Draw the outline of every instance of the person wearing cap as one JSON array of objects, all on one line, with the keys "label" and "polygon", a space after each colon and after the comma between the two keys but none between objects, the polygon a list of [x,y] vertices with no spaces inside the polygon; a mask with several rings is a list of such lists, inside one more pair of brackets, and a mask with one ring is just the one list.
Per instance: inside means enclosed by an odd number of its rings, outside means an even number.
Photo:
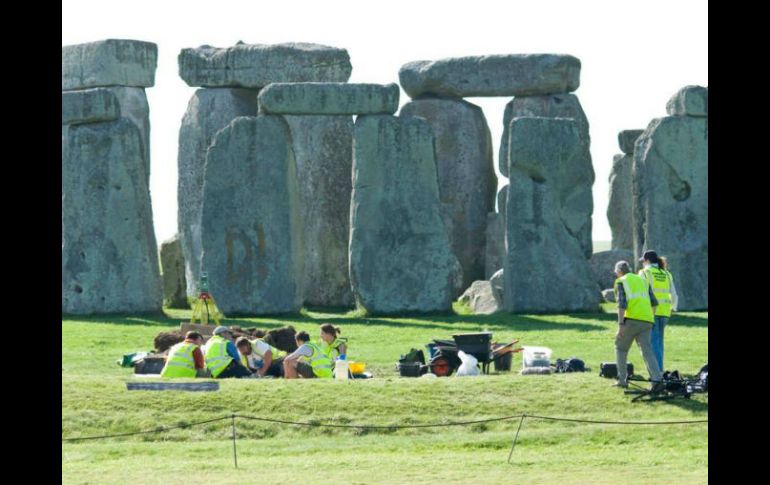
[{"label": "person wearing cap", "polygon": [[236,341],[236,346],[240,354],[242,364],[252,372],[262,377],[269,375],[275,377],[283,377],[283,359],[286,355],[286,352],[281,351],[258,338],[254,340],[250,340],[246,337],[239,337]]},{"label": "person wearing cap", "polygon": [[658,304],[652,289],[643,278],[633,273],[627,261],[618,261],[615,266],[615,273],[617,277],[614,286],[615,296],[618,303],[618,329],[615,341],[618,382],[613,385],[623,388],[627,388],[627,360],[628,352],[634,340],[640,348],[651,380],[653,384],[653,390],[659,390],[661,385],[661,372],[651,346],[650,337],[652,326],[654,322],[654,309]]},{"label": "person wearing cap", "polygon": [[231,377],[240,378],[252,376],[251,372],[241,364],[241,359],[237,349],[232,341],[233,336],[231,331],[227,327],[221,326],[216,327],[210,340],[203,347],[206,366],[214,378],[227,378]]},{"label": "person wearing cap", "polygon": [[647,250],[639,260],[643,264],[643,268],[638,272],[639,276],[643,277],[651,287],[658,301],[658,305],[655,309],[654,322],[651,333],[651,344],[659,367],[663,372],[664,336],[664,331],[672,312],[677,310],[678,297],[672,274],[668,271],[666,259],[658,256],[654,250]]},{"label": "person wearing cap", "polygon": [[161,372],[161,376],[167,378],[183,378],[206,377],[206,373],[204,357],[200,348],[203,343],[203,338],[200,333],[193,331],[189,331],[186,335],[184,341],[172,346],[169,350],[166,362]]}]

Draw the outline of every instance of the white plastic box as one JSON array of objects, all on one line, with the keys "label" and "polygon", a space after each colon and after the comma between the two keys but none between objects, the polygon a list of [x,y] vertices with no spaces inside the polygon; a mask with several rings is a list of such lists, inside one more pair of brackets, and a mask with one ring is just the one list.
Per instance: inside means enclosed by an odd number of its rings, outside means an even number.
[{"label": "white plastic box", "polygon": [[550,348],[529,346],[523,346],[523,368],[532,367],[549,367],[552,351]]}]

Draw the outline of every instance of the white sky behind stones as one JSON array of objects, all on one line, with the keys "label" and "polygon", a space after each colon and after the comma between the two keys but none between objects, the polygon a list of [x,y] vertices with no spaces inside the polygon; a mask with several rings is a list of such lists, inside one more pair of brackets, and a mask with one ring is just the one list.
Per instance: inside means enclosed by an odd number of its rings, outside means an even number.
[{"label": "white sky behind stones", "polygon": [[[624,129],[644,129],[652,118],[664,116],[666,101],[681,87],[689,84],[708,85],[708,1],[648,0],[641,2],[611,1],[537,0],[408,1],[282,0],[257,1],[239,0],[131,0],[62,0],[62,46],[111,38],[144,40],[158,44],[159,54],[155,87],[147,89],[151,124],[151,192],[157,244],[177,233],[177,151],[179,126],[194,88],[188,87],[178,75],[177,55],[182,48],[206,44],[227,48],[240,40],[247,43],[313,42],[348,49],[353,67],[350,82],[398,83],[398,68],[408,61],[472,55],[519,53],[567,53],[582,60],[581,83],[577,94],[590,123],[591,151],[596,178],[594,185],[593,240],[610,241],[611,233],[606,216],[612,156],[618,153],[617,132]],[[507,98],[467,98],[484,109],[494,143],[495,171],[502,128],[502,117]],[[410,100],[401,90],[400,106]],[[500,188],[508,182],[498,174]]]}]

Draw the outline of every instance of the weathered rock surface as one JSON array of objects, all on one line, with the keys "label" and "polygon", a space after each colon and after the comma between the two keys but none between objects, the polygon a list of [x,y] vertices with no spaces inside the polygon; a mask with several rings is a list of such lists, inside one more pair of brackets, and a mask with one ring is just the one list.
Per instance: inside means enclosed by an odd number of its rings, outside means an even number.
[{"label": "weathered rock surface", "polygon": [[487,213],[494,211],[497,180],[494,170],[491,136],[482,110],[476,105],[460,100],[430,98],[411,101],[401,108],[400,116],[415,116],[425,119],[431,126],[435,139],[435,159],[438,178],[439,196],[442,203],[448,207],[451,222],[449,226],[450,244],[463,269],[463,281],[458,293],[475,281],[484,278]]},{"label": "weathered rock surface", "polygon": [[185,267],[184,260],[180,239],[177,235],[161,243],[160,257],[163,285],[163,296],[165,305],[170,308],[189,308],[186,292]]},{"label": "weathered rock surface", "polygon": [[692,86],[686,86],[679,90],[668,102],[666,108],[668,114],[674,116],[683,116],[704,117],[708,116],[708,87],[690,85]]},{"label": "weathered rock surface", "polygon": [[605,302],[614,303],[616,302],[616,300],[613,288],[609,288],[608,289],[604,289],[601,293],[603,298]]},{"label": "weathered rock surface", "polygon": [[506,224],[507,254],[505,260],[505,309],[515,312],[542,312],[593,311],[597,309],[600,296],[580,240],[570,228],[571,217],[565,209],[576,204],[582,210],[586,207],[564,190],[572,186],[581,197],[587,184],[589,195],[593,176],[593,170],[585,165],[587,144],[579,123],[573,119],[553,118],[515,118],[510,125],[510,187],[508,195]]},{"label": "weathered rock surface", "polygon": [[606,214],[608,219],[612,234],[611,248],[633,250],[633,203],[632,180],[633,155],[615,155],[609,179],[609,200]]},{"label": "weathered rock surface", "polygon": [[308,43],[288,43],[269,45],[239,43],[232,47],[220,48],[205,45],[197,48],[186,48],[181,51],[178,57],[180,77],[191,87],[230,87],[261,88],[271,83],[286,82],[347,82],[353,69],[346,49]]},{"label": "weathered rock surface", "polygon": [[120,109],[116,97],[110,90],[101,88],[76,91],[70,91],[62,92],[62,125],[68,125],[103,122],[116,120],[120,115]]},{"label": "weathered rock surface", "polygon": [[616,279],[614,272],[614,264],[622,260],[629,262],[632,267],[634,266],[633,251],[625,249],[614,249],[612,250],[598,252],[593,254],[590,260],[591,268],[594,276],[594,280],[600,288],[612,288]]},{"label": "weathered rock surface", "polygon": [[[188,296],[197,296],[200,277],[200,260],[201,254],[200,231],[200,223],[206,153],[216,133],[225,127],[238,116],[257,116],[257,91],[247,89],[219,88],[217,89],[200,89],[195,92],[190,100],[180,128],[178,155],[178,230],[185,257],[187,290]],[[237,180],[240,176],[240,170],[228,175]]]},{"label": "weathered rock surface", "polygon": [[387,85],[375,84],[354,84],[341,82],[337,83],[309,82],[305,83],[273,83],[261,90],[258,96],[260,111],[265,113],[286,114],[331,115],[388,114],[394,114],[398,109],[399,94],[400,90],[397,84],[392,83]]},{"label": "weathered rock surface", "polygon": [[491,212],[487,214],[487,224],[485,233],[486,237],[485,244],[485,278],[489,278],[504,266],[506,240],[504,214]]},{"label": "weathered rock surface", "polygon": [[457,98],[479,96],[525,96],[572,92],[578,88],[581,64],[579,59],[569,55],[545,54],[511,54],[450,58],[433,61],[414,61],[403,65],[399,71],[400,84],[408,95],[413,98],[426,94],[440,95]]},{"label": "weathered rock surface", "polygon": [[357,305],[372,313],[386,314],[390,313],[448,311],[462,276],[461,266],[452,252],[441,216],[432,129],[426,121],[415,117],[397,117],[385,115],[365,115],[357,118],[354,131],[353,191],[351,205],[350,274]]},{"label": "weathered rock surface", "polygon": [[353,120],[351,116],[287,116],[285,118],[290,128],[296,165],[300,197],[300,209],[304,239],[304,301],[306,305],[325,306],[354,306],[354,301],[349,278],[348,254],[352,168]]},{"label": "weathered rock surface", "polygon": [[673,116],[653,120],[638,141],[634,155],[633,182],[635,256],[640,257],[644,250],[651,249],[668,258],[669,267],[673,274],[679,298],[679,310],[702,310],[708,308],[708,119],[703,117]]},{"label": "weathered rock surface", "polygon": [[625,154],[633,155],[635,142],[644,131],[644,130],[635,130],[623,130],[618,133],[618,141],[621,151]]},{"label": "weathered rock surface", "polygon": [[150,87],[154,85],[154,79],[157,62],[157,45],[153,43],[133,40],[108,39],[100,41],[74,45],[62,46],[62,91],[95,87],[118,86]]},{"label": "weathered rock surface", "polygon": [[472,284],[460,298],[461,302],[465,303],[470,307],[474,314],[492,314],[496,313],[502,309],[502,299],[500,293],[494,289],[490,281],[479,280],[472,283]]},{"label": "weathered rock surface", "polygon": [[208,273],[209,287],[219,307],[227,316],[292,313],[299,311],[302,303],[302,237],[296,171],[289,128],[281,116],[238,117],[217,133],[207,153],[201,212],[201,268]]}]

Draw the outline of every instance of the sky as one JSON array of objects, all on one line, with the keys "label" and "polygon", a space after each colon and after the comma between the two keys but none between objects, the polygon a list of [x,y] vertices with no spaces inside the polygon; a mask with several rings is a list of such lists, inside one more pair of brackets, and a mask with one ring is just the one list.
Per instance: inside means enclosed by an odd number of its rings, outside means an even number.
[{"label": "sky", "polygon": [[[177,233],[177,152],[180,123],[195,88],[187,86],[178,75],[177,54],[184,48],[206,44],[224,48],[239,42],[262,44],[305,41],[348,49],[353,69],[349,82],[398,83],[398,68],[410,61],[474,55],[543,53],[571,54],[582,60],[580,87],[575,91],[589,120],[593,165],[596,176],[594,187],[593,240],[610,241],[611,233],[606,216],[609,187],[608,179],[614,155],[620,152],[616,134],[623,129],[644,129],[652,119],[665,116],[666,101],[684,85],[708,85],[708,1],[616,1],[506,0],[440,1],[390,0],[386,2],[331,0],[300,1],[188,0],[133,0],[125,3],[113,0],[62,0],[62,46],[111,38],[149,41],[158,44],[158,65],[154,87],[146,89],[150,107],[151,139],[151,169],[150,186],[156,235],[159,244]],[[491,132],[499,188],[508,183],[497,168],[504,107],[510,98],[466,98],[483,109]],[[400,106],[410,100],[401,90]]]}]

